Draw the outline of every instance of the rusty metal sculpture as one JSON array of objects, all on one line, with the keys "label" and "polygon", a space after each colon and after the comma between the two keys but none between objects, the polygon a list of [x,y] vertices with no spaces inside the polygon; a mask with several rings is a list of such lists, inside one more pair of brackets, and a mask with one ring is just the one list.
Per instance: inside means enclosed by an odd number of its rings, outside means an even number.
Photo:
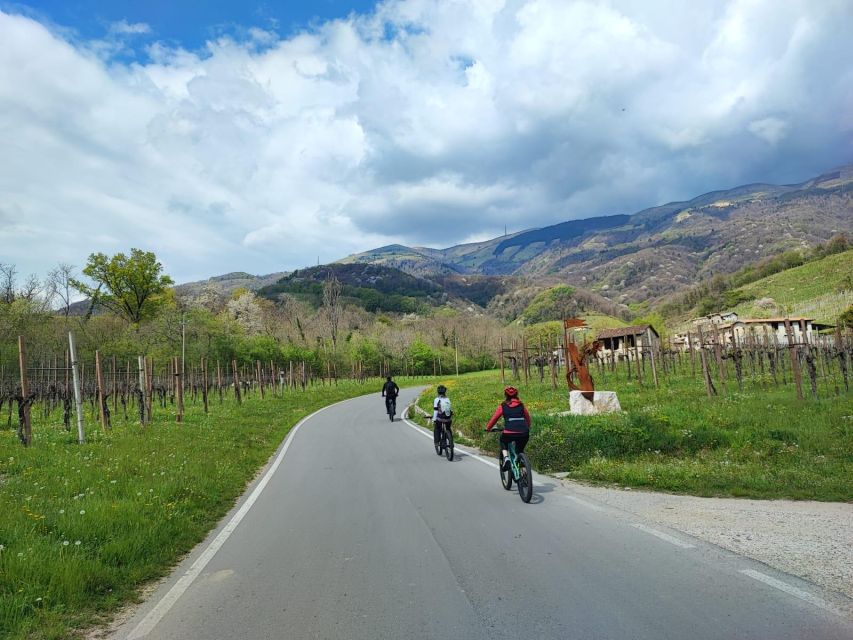
[{"label": "rusty metal sculpture", "polygon": [[588,326],[582,319],[574,318],[564,319],[564,335],[567,352],[567,363],[566,378],[569,389],[582,392],[583,397],[592,402],[594,398],[594,381],[589,371],[588,360],[596,355],[603,345],[600,341],[594,341],[590,343],[584,343],[579,350],[577,344],[568,341],[568,330]]}]

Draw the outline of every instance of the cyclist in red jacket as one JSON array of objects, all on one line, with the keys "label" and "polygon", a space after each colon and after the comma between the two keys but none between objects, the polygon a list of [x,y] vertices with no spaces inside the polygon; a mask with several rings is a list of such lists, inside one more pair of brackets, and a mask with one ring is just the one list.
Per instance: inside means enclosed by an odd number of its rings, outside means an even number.
[{"label": "cyclist in red jacket", "polygon": [[498,407],[485,428],[490,432],[500,418],[504,417],[504,429],[500,437],[500,445],[503,453],[504,469],[508,469],[510,465],[508,447],[510,442],[515,442],[516,453],[522,453],[529,439],[529,433],[531,422],[528,410],[519,399],[517,389],[511,386],[504,389],[505,399]]}]

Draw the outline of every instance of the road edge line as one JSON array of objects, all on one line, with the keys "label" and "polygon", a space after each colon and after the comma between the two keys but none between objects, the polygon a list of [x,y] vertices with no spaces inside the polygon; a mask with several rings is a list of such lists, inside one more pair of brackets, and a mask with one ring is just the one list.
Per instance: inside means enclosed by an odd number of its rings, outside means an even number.
[{"label": "road edge line", "polygon": [[339,404],[355,399],[349,398],[321,408],[300,420],[289,432],[280,451],[273,462],[243,504],[190,567],[127,636],[126,640],[137,640],[145,637],[150,633],[189,587],[228,539],[257,500],[282,462],[294,437],[302,425],[320,413]]}]

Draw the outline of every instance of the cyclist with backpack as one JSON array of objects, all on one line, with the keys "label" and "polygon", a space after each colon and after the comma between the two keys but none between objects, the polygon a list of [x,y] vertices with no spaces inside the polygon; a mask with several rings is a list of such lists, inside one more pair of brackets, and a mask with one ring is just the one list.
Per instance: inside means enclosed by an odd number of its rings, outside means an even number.
[{"label": "cyclist with backpack", "polygon": [[510,386],[504,389],[505,399],[497,408],[486,427],[486,431],[490,431],[502,416],[504,420],[504,429],[500,436],[500,444],[503,456],[503,469],[508,470],[510,466],[510,459],[508,449],[510,442],[515,442],[516,454],[522,453],[529,439],[529,433],[531,422],[528,410],[518,398],[518,390]]},{"label": "cyclist with backpack", "polygon": [[439,448],[441,437],[442,428],[447,430],[451,434],[452,414],[451,402],[447,396],[447,388],[443,385],[437,386],[437,396],[433,402],[433,414],[432,419],[434,427],[434,443],[436,447],[436,451],[441,455]]},{"label": "cyclist with backpack", "polygon": [[[391,376],[387,376],[386,381],[383,386],[381,395],[385,398],[386,411],[392,419],[396,408],[396,400],[399,393],[399,387],[393,380]],[[394,411],[391,410],[393,406]]]}]

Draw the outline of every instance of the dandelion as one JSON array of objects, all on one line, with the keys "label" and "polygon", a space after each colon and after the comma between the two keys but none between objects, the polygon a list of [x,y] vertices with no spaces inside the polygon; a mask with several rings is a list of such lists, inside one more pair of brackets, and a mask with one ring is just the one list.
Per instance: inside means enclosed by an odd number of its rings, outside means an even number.
[{"label": "dandelion", "polygon": [[111,480],[111,484],[116,484],[117,482],[117,480]]},{"label": "dandelion", "polygon": [[64,509],[60,509],[59,512],[59,514],[64,514],[65,512],[65,510]]},{"label": "dandelion", "polygon": [[76,540],[75,542],[75,546],[79,546],[81,545],[81,541],[80,540]]},{"label": "dandelion", "polygon": [[87,512],[84,510],[80,510],[80,515],[83,515]]},{"label": "dandelion", "polygon": [[24,556],[23,552],[19,552],[17,555],[17,557],[22,557]]},{"label": "dandelion", "polygon": [[67,546],[69,545],[69,541],[68,540],[64,540],[62,543],[63,546]]},{"label": "dandelion", "polygon": [[1,544],[0,545],[0,551],[1,553],[4,549],[5,551],[5,545]]}]

